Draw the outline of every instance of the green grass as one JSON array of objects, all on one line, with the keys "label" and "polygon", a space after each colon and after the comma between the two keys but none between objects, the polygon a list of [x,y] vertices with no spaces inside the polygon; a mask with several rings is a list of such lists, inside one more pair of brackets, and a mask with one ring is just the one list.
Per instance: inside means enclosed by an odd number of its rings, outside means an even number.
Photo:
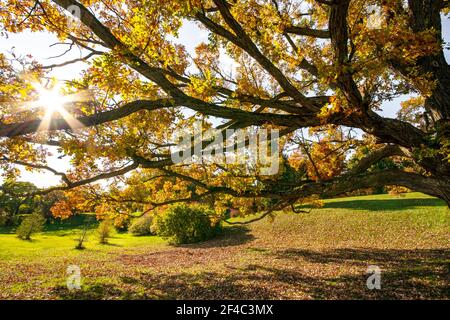
[{"label": "green grass", "polygon": [[[440,200],[417,193],[410,193],[403,196],[379,195],[326,200],[324,207],[307,213],[277,212],[274,222],[267,219],[245,226],[226,226],[223,234],[216,239],[198,244],[173,247],[157,236],[136,237],[126,233],[115,233],[108,245],[100,245],[95,234],[96,223],[93,215],[86,214],[46,226],[45,231],[34,236],[32,241],[19,240],[10,228],[0,228],[0,299],[171,299],[175,298],[198,299],[372,299],[449,298],[448,276],[450,269],[450,211]],[[365,286],[366,269],[372,263],[382,268],[383,291],[368,291]],[[69,291],[65,286],[67,265],[79,265],[82,271],[82,291]],[[85,250],[75,250],[77,240],[86,224],[89,228]]]},{"label": "green grass", "polygon": [[[98,224],[95,219],[95,215],[89,214],[81,214],[70,219],[59,221],[52,221],[52,223],[46,225],[43,232],[32,236],[32,241],[24,241],[17,238],[14,232],[14,228],[0,228],[0,260],[6,261],[21,258],[42,259],[63,256],[81,256],[87,253],[113,253],[128,248],[135,248],[143,246],[165,246],[166,244],[160,237],[137,237],[125,232],[114,232],[108,244],[104,245],[100,244],[96,232],[96,228]],[[88,230],[85,243],[86,249],[82,250],[76,250],[75,247],[86,226]]]}]

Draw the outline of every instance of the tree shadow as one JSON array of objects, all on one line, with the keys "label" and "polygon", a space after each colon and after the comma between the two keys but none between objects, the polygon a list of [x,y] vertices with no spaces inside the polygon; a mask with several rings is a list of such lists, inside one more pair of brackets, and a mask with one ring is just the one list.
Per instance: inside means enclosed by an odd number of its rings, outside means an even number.
[{"label": "tree shadow", "polygon": [[[182,272],[172,273],[168,270],[162,272],[142,271],[137,274],[120,277],[117,285],[108,284],[91,286],[79,292],[71,292],[61,287],[52,291],[64,299],[82,298],[87,299],[142,299],[146,298],[157,299],[209,299],[218,300],[241,299],[287,299],[291,298],[287,292],[293,291],[313,299],[450,299],[448,276],[450,271],[448,249],[424,250],[341,249],[323,252],[308,250],[281,250],[273,253],[268,259],[268,263],[263,265],[259,263],[245,265],[241,267],[224,266],[222,271]],[[366,284],[368,276],[366,267],[372,264],[378,265],[381,269],[381,290],[369,290]],[[299,262],[299,268],[285,267],[281,264],[272,265],[269,261],[274,259],[280,262]],[[303,259],[316,264],[313,269],[320,271],[310,273],[300,264]],[[320,272],[321,268],[328,268],[336,266],[337,273],[331,271],[328,276]]]},{"label": "tree shadow", "polygon": [[112,284],[93,284],[95,285],[84,286],[79,290],[70,290],[65,286],[58,286],[52,289],[52,293],[62,300],[93,300],[114,299],[139,300],[152,298],[142,293],[137,293],[129,290],[125,290],[120,288],[116,285]]},{"label": "tree shadow", "polygon": [[[160,292],[160,298],[168,299],[288,299],[279,288],[289,288],[297,290],[314,299],[449,299],[450,295],[448,277],[450,270],[450,250],[446,249],[428,250],[407,250],[339,249],[323,253],[315,251],[303,250],[293,252],[289,250],[275,253],[271,258],[284,259],[296,259],[303,258],[321,265],[332,263],[344,265],[355,263],[360,266],[358,274],[345,274],[327,277],[310,275],[298,270],[259,264],[249,264],[244,269],[228,268],[226,273],[205,272],[198,274],[191,274],[185,273],[168,275],[164,274],[140,274],[139,283],[145,286],[146,290]],[[368,276],[367,267],[373,263],[381,268],[382,290],[369,290],[366,284]]]},{"label": "tree shadow", "polygon": [[447,260],[447,263],[450,263],[450,249],[445,248],[439,249],[420,249],[414,250],[392,249],[356,249],[343,248],[324,251],[326,252],[298,249],[294,249],[280,250],[274,253],[277,258],[286,259],[297,260],[301,258],[310,262],[327,264],[328,263],[349,263],[357,265],[366,265],[371,262],[381,264],[389,264],[397,267],[404,266],[417,266],[426,263],[442,262]]},{"label": "tree shadow", "polygon": [[1,226],[0,229],[0,234],[14,234],[15,232],[16,227],[10,226]]},{"label": "tree shadow", "polygon": [[403,210],[408,208],[412,208],[420,206],[426,206],[430,207],[441,206],[445,206],[444,201],[434,198],[426,198],[422,199],[387,199],[371,200],[367,199],[355,200],[345,200],[339,201],[327,202],[323,208],[328,209],[346,209],[367,210],[371,211],[388,210]]},{"label": "tree shadow", "polygon": [[382,290],[369,290],[366,286],[366,282],[369,275],[364,272],[359,275],[344,275],[337,277],[322,279],[326,281],[312,281],[313,286],[306,288],[314,297],[328,299],[446,299],[450,298],[449,276],[450,272],[450,249],[444,248],[440,249],[401,250],[391,249],[387,250],[379,249],[336,249],[322,252],[307,250],[284,250],[274,253],[279,258],[297,261],[303,259],[309,262],[326,265],[331,264],[360,267],[362,271],[367,271],[367,267],[374,265],[381,268]]},{"label": "tree shadow", "polygon": [[[276,295],[270,289],[257,285],[261,279],[260,275],[253,274],[242,274],[232,273],[225,276],[216,272],[204,272],[199,274],[191,273],[183,273],[166,275],[152,274],[141,274],[139,278],[140,284],[144,286],[147,291],[158,292],[160,299],[180,299],[195,300],[197,299],[206,300],[259,299],[275,299]],[[247,282],[249,281],[253,282],[250,286]]]},{"label": "tree shadow", "polygon": [[104,243],[99,243],[99,245],[107,247],[123,247],[123,245],[117,244],[115,243],[108,242]]},{"label": "tree shadow", "polygon": [[95,215],[89,214],[79,214],[64,220],[54,218],[49,220],[46,224],[44,228],[44,232],[62,232],[66,231],[69,232],[78,231],[82,231],[85,229],[90,230],[94,229],[98,227],[98,222]]},{"label": "tree shadow", "polygon": [[25,243],[40,243],[41,241],[37,239],[33,238],[27,239],[19,238],[17,235],[15,238]]}]

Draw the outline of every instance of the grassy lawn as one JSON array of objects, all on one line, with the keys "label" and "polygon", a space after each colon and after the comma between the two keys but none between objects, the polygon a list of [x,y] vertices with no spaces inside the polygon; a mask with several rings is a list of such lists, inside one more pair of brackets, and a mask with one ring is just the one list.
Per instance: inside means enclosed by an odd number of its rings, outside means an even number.
[{"label": "grassy lawn", "polygon": [[[383,195],[326,200],[325,207],[301,214],[279,213],[273,222],[266,219],[244,227],[226,227],[224,233],[216,239],[199,244],[173,247],[158,237],[135,237],[125,233],[118,233],[111,240],[109,245],[100,245],[94,235],[94,223],[89,232],[85,250],[75,250],[76,238],[82,233],[82,226],[90,216],[82,216],[63,223],[54,223],[30,242],[20,240],[8,229],[0,229],[0,299],[240,299],[376,299],[449,298],[450,252],[450,212],[442,201],[417,193],[412,193],[402,197]],[[79,265],[82,275],[82,291],[69,291],[66,287],[66,270],[69,265]],[[382,269],[382,290],[368,290],[366,286],[368,265],[377,265]]]}]

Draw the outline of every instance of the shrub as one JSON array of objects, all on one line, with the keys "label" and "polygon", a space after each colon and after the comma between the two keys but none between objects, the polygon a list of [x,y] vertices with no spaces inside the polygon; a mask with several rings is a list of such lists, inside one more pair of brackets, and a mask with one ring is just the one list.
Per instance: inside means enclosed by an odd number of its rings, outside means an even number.
[{"label": "shrub", "polygon": [[178,204],[170,207],[163,215],[158,217],[156,224],[157,233],[162,237],[169,240],[175,244],[193,243],[203,241],[211,238],[217,234],[221,228],[220,220],[214,218],[215,215],[213,211],[207,208],[198,205],[188,206],[184,204]]},{"label": "shrub", "polygon": [[147,215],[134,220],[128,229],[130,233],[134,235],[139,236],[151,235],[152,233],[151,229],[153,221],[153,217],[149,215]]},{"label": "shrub", "polygon": [[44,225],[46,220],[44,216],[37,212],[36,212],[32,214],[23,219],[16,231],[17,236],[21,239],[24,240],[31,240],[31,237],[34,233],[42,231]]},{"label": "shrub", "polygon": [[103,220],[99,225],[97,231],[98,232],[99,240],[101,244],[106,244],[108,243],[108,239],[111,237],[113,229],[113,226],[110,220]]}]

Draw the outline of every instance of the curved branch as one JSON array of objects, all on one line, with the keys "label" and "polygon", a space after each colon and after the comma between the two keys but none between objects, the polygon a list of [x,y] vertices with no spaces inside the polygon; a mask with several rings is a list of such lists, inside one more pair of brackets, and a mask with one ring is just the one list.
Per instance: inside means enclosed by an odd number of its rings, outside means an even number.
[{"label": "curved branch", "polygon": [[362,173],[368,169],[374,164],[384,158],[392,156],[406,156],[405,151],[397,145],[387,145],[372,152],[365,157],[361,159],[358,163],[353,169],[348,172],[349,175],[353,175]]},{"label": "curved branch", "polygon": [[328,198],[344,194],[356,190],[373,187],[381,187],[391,185],[403,186],[411,189],[417,191],[443,199],[450,199],[450,182],[433,177],[429,177],[396,169],[386,170],[370,173],[353,176],[343,176],[326,182],[308,183],[298,187],[292,191],[292,196],[296,195],[299,199],[311,195],[319,195],[324,198]]},{"label": "curved branch", "polygon": [[227,220],[221,220],[228,224],[231,225],[245,225],[259,221],[263,219],[273,213],[274,211],[282,209],[286,204],[285,205],[283,201],[279,201],[260,216],[256,218],[246,221],[240,222],[242,221],[236,221],[232,222]]},{"label": "curved branch", "polygon": [[62,172],[60,172],[46,165],[40,164],[34,164],[22,161],[16,160],[12,160],[6,157],[2,157],[4,158],[0,158],[0,161],[5,161],[14,164],[35,169],[45,170],[50,172],[54,174],[55,175],[60,176],[63,181],[68,185],[71,184],[71,183],[66,174]]},{"label": "curved branch", "polygon": [[106,173],[103,173],[86,179],[73,182],[68,181],[65,186],[59,186],[46,189],[31,193],[26,196],[45,195],[55,191],[64,191],[68,190],[85,185],[87,185],[97,181],[111,178],[123,175],[129,172],[138,168],[139,164],[135,162],[120,169]]},{"label": "curved branch", "polygon": [[68,122],[68,121],[62,118],[54,119],[51,120],[48,127],[42,126],[41,125],[42,120],[31,120],[18,123],[4,124],[0,124],[0,137],[13,137],[41,131],[67,130],[80,129],[86,127],[90,127],[120,119],[138,111],[145,110],[151,111],[162,108],[173,107],[174,105],[173,101],[166,99],[162,99],[158,100],[139,100],[128,103],[118,108],[88,116],[76,118],[77,121]]},{"label": "curved branch", "polygon": [[43,69],[51,69],[55,68],[62,67],[79,62],[83,62],[87,61],[90,58],[98,54],[99,53],[94,52],[92,52],[83,57],[67,61],[66,61],[62,63],[49,65],[48,66],[44,66],[40,67]]}]

